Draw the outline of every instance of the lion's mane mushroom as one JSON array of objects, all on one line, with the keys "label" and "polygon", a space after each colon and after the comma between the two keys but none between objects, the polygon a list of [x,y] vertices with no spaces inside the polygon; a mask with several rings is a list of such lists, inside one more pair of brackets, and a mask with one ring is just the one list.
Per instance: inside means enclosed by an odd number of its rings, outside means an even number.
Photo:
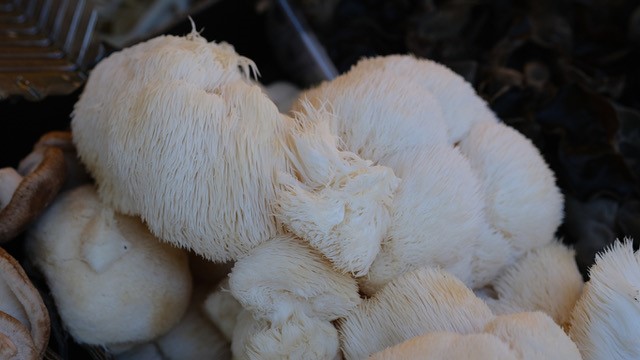
[{"label": "lion's mane mushroom", "polygon": [[[13,239],[26,229],[33,220],[37,218],[55,197],[63,186],[66,175],[66,168],[62,150],[51,146],[44,151],[40,162],[33,166],[30,172],[20,175],[15,170],[7,168],[0,170],[0,203],[0,243]],[[19,185],[14,184],[20,179]],[[2,185],[6,180],[8,185]],[[15,190],[9,195],[11,189]]]},{"label": "lion's mane mushroom", "polygon": [[339,317],[344,316],[360,302],[357,285],[354,279],[347,275],[337,272],[328,260],[322,257],[320,253],[311,248],[299,239],[289,234],[278,236],[252,250],[250,254],[236,262],[229,276],[229,287],[231,292],[244,308],[250,311],[258,318],[267,320],[276,325],[286,321],[295,312],[303,313],[307,316],[329,321],[333,321]]},{"label": "lion's mane mushroom", "polygon": [[347,315],[337,321],[337,327],[340,335],[342,348],[346,359],[362,359],[387,347],[395,345],[416,336],[435,331],[447,331],[467,334],[481,331],[494,316],[486,304],[459,280],[452,275],[438,269],[422,268],[412,272],[408,272],[392,280],[371,298],[365,300]]},{"label": "lion's mane mushroom", "polygon": [[279,194],[277,202],[277,216],[290,231],[307,241],[329,259],[338,270],[358,276],[364,276],[380,250],[380,244],[389,227],[391,202],[399,181],[390,168],[383,166],[374,166],[371,161],[366,161],[349,151],[339,151],[338,138],[329,131],[333,114],[324,108],[316,109],[307,104],[303,115],[299,113],[287,138],[287,157],[296,176],[280,173],[279,180],[283,188]]},{"label": "lion's mane mushroom", "polygon": [[453,359],[458,360],[466,359],[487,360],[517,360],[516,354],[510,349],[508,345],[495,336],[490,334],[470,334],[464,335],[456,333],[446,332],[432,332],[416,337],[372,355],[369,360],[393,360],[397,359],[410,360],[449,360]]},{"label": "lion's mane mushroom", "polygon": [[[357,71],[363,73],[365,77],[367,73],[381,73],[384,79],[395,78],[402,79],[403,83],[408,83],[419,88],[422,92],[429,93],[437,102],[441,109],[443,118],[446,124],[448,144],[456,144],[467,135],[470,129],[474,124],[486,122],[496,123],[498,119],[483,99],[479,97],[471,85],[463,78],[445,66],[430,60],[409,55],[389,55],[389,56],[369,58],[360,61],[351,71]],[[414,92],[409,96],[415,96]]]},{"label": "lion's mane mushroom", "polygon": [[[344,74],[302,94],[294,110],[306,112],[304,104],[309,103],[317,108],[329,103],[335,115],[331,130],[344,144],[345,148],[380,165],[389,166],[403,181],[393,203],[391,229],[383,243],[379,257],[382,270],[373,270],[369,277],[374,281],[365,286],[365,290],[373,291],[398,273],[422,266],[441,266],[461,277],[471,287],[483,286],[500,271],[501,267],[516,259],[526,250],[549,243],[562,217],[562,197],[556,186],[553,175],[533,145],[521,135],[499,123],[486,104],[462,78],[441,65],[409,56],[388,56],[362,60]],[[461,158],[467,175],[459,179],[451,178],[449,183],[444,182],[432,192],[455,192],[466,180],[469,194],[477,190],[480,194],[470,198],[482,199],[483,203],[472,205],[473,201],[443,203],[451,208],[459,206],[453,213],[463,214],[469,231],[461,237],[459,229],[447,229],[438,224],[451,224],[450,212],[444,209],[442,218],[438,218],[438,207],[428,208],[431,198],[423,189],[421,194],[403,195],[403,183],[412,188],[409,182],[417,182],[438,173],[419,171],[425,164],[429,152],[438,147],[443,148]],[[466,254],[455,262],[448,261],[451,257],[436,261],[433,256],[415,254],[415,249],[447,247],[453,239],[466,245]],[[394,213],[409,217],[402,222],[413,226],[393,227],[401,215],[394,218]],[[392,253],[414,253],[407,261]],[[471,264],[471,272],[462,264]]]},{"label": "lion's mane mushroom", "polygon": [[257,319],[248,311],[244,310],[239,314],[237,326],[234,330],[232,345],[232,353],[235,359],[241,360],[248,359],[256,360],[301,359],[318,360],[339,359],[339,347],[338,334],[335,327],[328,321],[309,317],[303,313],[297,312],[292,313],[287,320],[279,324],[273,324],[263,319]]},{"label": "lion's mane mushroom", "polygon": [[415,82],[376,71],[362,71],[367,60],[362,60],[345,74],[302,93],[293,107],[294,112],[306,113],[311,107],[318,109],[328,106],[335,116],[331,119],[331,130],[344,144],[345,150],[352,151],[362,158],[377,162],[384,156],[427,145],[447,143],[447,130],[440,105],[431,93],[423,89]]},{"label": "lion's mane mushroom", "polygon": [[42,358],[48,344],[50,329],[50,321],[48,312],[39,293],[17,261],[1,247],[0,250],[0,358],[13,360]]},{"label": "lion's mane mushroom", "polygon": [[471,127],[468,135],[461,140],[459,147],[481,180],[484,195],[486,202],[486,215],[491,225],[501,233],[510,244],[514,259],[518,258],[528,250],[536,247],[543,246],[553,240],[555,232],[563,219],[563,197],[555,183],[555,177],[534,145],[517,131],[501,123],[487,122],[480,122]]},{"label": "lion's mane mushroom", "polygon": [[161,36],[112,54],[97,65],[90,75],[85,88],[74,110],[71,126],[79,156],[97,182],[100,197],[105,203],[126,214],[139,214],[155,235],[170,243],[189,248],[211,260],[224,261],[235,259],[276,234],[277,226],[270,204],[275,200],[277,172],[286,170],[282,141],[287,124],[275,106],[258,86],[245,80],[255,68],[251,61],[238,55],[229,44],[208,42],[194,31],[186,37]]},{"label": "lion's mane mushroom", "polygon": [[93,186],[86,185],[60,195],[27,233],[27,252],[30,259],[44,274],[65,327],[77,342],[105,346],[115,351],[123,350],[132,345],[150,340],[167,331],[178,322],[186,310],[191,293],[191,282],[186,253],[165,243],[152,236],[142,222],[135,218],[118,214],[100,202]]},{"label": "lion's mane mushroom", "polygon": [[634,253],[632,240],[625,239],[624,243],[617,241],[605,251],[596,256],[595,264],[589,270],[589,279],[584,288],[583,292],[571,314],[569,334],[576,343],[582,355],[585,360],[605,359],[635,359],[640,358],[640,313],[640,252]]},{"label": "lion's mane mushroom", "polygon": [[582,292],[583,286],[583,280],[575,260],[575,252],[557,240],[544,246],[530,250],[513,264],[505,268],[504,272],[490,283],[491,290],[495,292],[495,296],[484,299],[495,314],[504,314],[528,311],[542,311],[549,315],[558,325],[567,326],[571,312]]},{"label": "lion's mane mushroom", "polygon": [[[392,221],[386,237],[382,242],[381,250],[371,266],[369,274],[359,279],[363,292],[370,295],[376,292],[385,284],[402,273],[425,266],[438,266],[451,273],[471,287],[494,277],[510,255],[507,245],[502,237],[494,233],[483,217],[484,199],[480,191],[480,185],[466,160],[457,150],[440,144],[420,150],[403,152],[385,157],[381,162],[394,168],[397,174],[403,179],[394,197],[392,205]],[[481,251],[476,249],[484,246],[491,249],[491,253],[477,261]]]},{"label": "lion's mane mushroom", "polygon": [[581,356],[576,345],[562,329],[547,315],[541,312],[524,312],[498,316],[485,326],[485,332],[496,336],[509,345],[510,349],[516,353],[518,359],[529,360],[547,359],[552,360],[581,360]]}]

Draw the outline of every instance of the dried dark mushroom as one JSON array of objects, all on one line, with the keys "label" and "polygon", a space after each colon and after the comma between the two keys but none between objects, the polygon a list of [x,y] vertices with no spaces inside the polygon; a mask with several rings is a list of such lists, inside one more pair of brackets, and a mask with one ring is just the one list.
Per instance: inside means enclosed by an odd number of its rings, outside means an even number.
[{"label": "dried dark mushroom", "polygon": [[[0,280],[13,296],[4,296],[0,302],[0,358],[5,359],[25,359],[42,358],[47,347],[50,331],[50,320],[48,312],[40,295],[18,262],[8,253],[0,247]],[[17,311],[22,313],[26,319],[17,319],[22,316],[15,314],[16,310],[11,307],[20,307]]]},{"label": "dried dark mushroom", "polygon": [[49,147],[44,150],[42,161],[30,172],[24,177],[13,194],[8,204],[0,210],[0,243],[8,241],[19,235],[42,211],[54,198],[61,189],[66,177],[66,167],[62,150],[55,147]]},{"label": "dried dark mushroom", "polygon": [[46,149],[50,147],[55,147],[61,149],[64,155],[67,175],[62,190],[70,189],[91,181],[90,177],[78,158],[75,146],[72,139],[72,135],[70,131],[52,131],[43,135],[33,147],[32,152],[26,157],[19,162],[18,171],[23,177],[37,167],[39,163],[43,160]]},{"label": "dried dark mushroom", "polygon": [[38,358],[34,343],[28,330],[22,323],[13,317],[3,312],[0,312],[0,358],[9,360],[18,359],[34,359]]}]

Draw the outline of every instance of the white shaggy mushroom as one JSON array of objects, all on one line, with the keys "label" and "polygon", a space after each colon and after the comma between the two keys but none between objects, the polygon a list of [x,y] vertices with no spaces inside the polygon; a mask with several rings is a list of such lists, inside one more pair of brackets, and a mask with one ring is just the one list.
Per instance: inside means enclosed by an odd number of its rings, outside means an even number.
[{"label": "white shaggy mushroom", "polygon": [[455,144],[465,137],[474,124],[484,122],[496,123],[498,119],[483,99],[479,97],[471,85],[459,75],[443,65],[433,61],[409,55],[390,55],[382,57],[376,57],[362,60],[350,71],[356,71],[360,73],[382,73],[385,78],[399,78],[413,86],[417,86],[424,92],[430,92],[440,106],[446,126],[448,143]]},{"label": "white shaggy mushroom", "polygon": [[285,321],[277,325],[271,324],[266,320],[254,318],[249,311],[243,310],[238,317],[238,323],[234,331],[232,346],[232,352],[234,359],[269,360],[290,359],[295,360],[322,360],[339,358],[339,347],[338,334],[335,328],[330,322],[308,317],[301,313],[294,313]]},{"label": "white shaggy mushroom", "polygon": [[495,314],[503,314],[530,311],[542,311],[549,315],[558,325],[567,326],[571,312],[582,292],[583,286],[583,280],[575,260],[575,252],[558,241],[554,241],[549,244],[529,251],[512,265],[506,268],[503,273],[489,284],[495,293],[495,298],[484,299]]},{"label": "white shaggy mushroom", "polygon": [[287,234],[278,236],[254,249],[249,255],[238,260],[229,275],[229,287],[232,294],[241,304],[258,318],[267,320],[277,325],[287,320],[294,312],[298,311],[308,316],[328,321],[344,316],[360,302],[357,285],[354,279],[347,275],[337,272],[322,255],[297,238]]},{"label": "white shaggy mushroom", "polygon": [[387,347],[398,344],[413,337],[436,331],[445,331],[467,334],[481,331],[494,316],[486,304],[459,280],[444,271],[430,268],[423,268],[402,275],[391,281],[371,298],[365,300],[345,317],[338,320],[337,325],[341,341],[341,346],[346,359],[362,359]]},{"label": "white shaggy mushroom", "polygon": [[640,358],[640,299],[640,252],[634,253],[632,241],[627,239],[623,242],[617,241],[605,251],[596,256],[595,264],[590,268],[589,273],[590,280],[586,283],[583,293],[574,308],[571,317],[569,334],[576,343],[584,359],[589,360],[604,359],[608,360],[635,359]]},{"label": "white shaggy mushroom", "polygon": [[298,102],[293,105],[293,110],[304,113],[308,109],[307,102],[317,109],[328,106],[335,115],[331,122],[331,132],[340,138],[346,149],[355,153],[362,158],[376,162],[384,156],[427,145],[442,144],[447,143],[447,131],[440,105],[431,93],[409,79],[392,76],[376,71],[360,70],[361,62],[348,72],[330,81],[322,84],[301,94]]},{"label": "white shaggy mushroom", "polygon": [[[374,261],[368,275],[359,279],[363,292],[372,295],[388,282],[402,273],[426,266],[439,267],[453,274],[470,287],[483,283],[494,277],[509,257],[509,250],[506,241],[493,232],[484,218],[484,201],[477,178],[466,160],[457,150],[445,145],[437,145],[418,150],[403,152],[385,157],[379,162],[395,169],[396,173],[403,179],[394,197],[391,207],[392,218],[390,227],[379,254]],[[479,249],[485,247],[490,249],[482,259],[478,262]]]},{"label": "white shaggy mushroom", "polygon": [[287,156],[296,175],[280,174],[279,181],[283,188],[278,197],[276,209],[278,218],[292,232],[307,241],[329,259],[338,270],[358,276],[365,275],[380,249],[380,243],[387,232],[390,221],[390,208],[394,193],[400,181],[389,167],[373,166],[371,162],[360,158],[352,152],[339,151],[338,138],[330,133],[330,124],[333,115],[324,108],[316,109],[304,103],[305,114],[299,114],[287,138]]},{"label": "white shaggy mushroom", "polygon": [[490,334],[471,334],[465,335],[448,332],[431,332],[408,340],[400,344],[386,349],[371,356],[369,360],[392,360],[396,359],[411,360],[461,360],[465,359],[488,360],[517,360],[516,354],[510,350],[509,346],[495,336]]},{"label": "white shaggy mushroom", "polygon": [[543,246],[553,240],[555,232],[563,219],[563,197],[555,183],[555,177],[534,145],[526,138],[515,130],[501,123],[481,122],[474,125],[467,136],[460,143],[460,150],[466,156],[481,182],[486,204],[486,215],[489,223],[507,239],[511,247],[514,259],[518,258],[528,250],[537,247]]},{"label": "white shaggy mushroom", "polygon": [[576,345],[562,329],[547,315],[541,312],[524,312],[498,316],[485,326],[485,332],[496,336],[509,345],[510,349],[516,353],[518,360],[537,360],[541,359],[554,360],[581,360],[581,356]]},{"label": "white shaggy mushroom", "polygon": [[106,204],[125,214],[139,215],[156,236],[175,245],[186,247],[211,260],[224,261],[235,259],[276,234],[277,226],[271,206],[276,194],[276,175],[278,171],[286,171],[282,143],[287,123],[259,86],[244,79],[256,68],[251,61],[238,55],[229,44],[208,42],[193,31],[187,37],[161,36],[112,54],[103,60],[92,70],[84,90],[73,111],[71,126],[79,156],[96,180],[100,197]]},{"label": "white shaggy mushroom", "polygon": [[[535,147],[520,134],[500,123],[484,102],[467,82],[447,68],[433,62],[408,56],[390,56],[362,60],[345,74],[304,93],[294,108],[303,113],[309,113],[307,102],[316,108],[330,106],[334,114],[331,130],[344,143],[344,148],[378,164],[390,167],[403,181],[391,207],[392,218],[389,232],[381,245],[377,269],[361,281],[369,294],[398,274],[420,266],[441,266],[455,274],[471,287],[483,286],[500,272],[502,267],[520,257],[526,250],[549,243],[562,218],[562,197],[555,184],[554,177]],[[430,189],[429,178],[440,176],[442,165],[436,171],[427,165],[428,152],[439,147],[443,149],[437,156],[443,156],[442,163],[450,167],[458,166],[461,178],[433,179],[442,185]],[[466,186],[465,194],[479,193],[465,198],[464,202],[432,202],[433,194],[460,193],[459,189]],[[432,224],[458,224],[454,214],[462,214],[461,228],[439,228]],[[415,249],[442,249],[445,255],[440,258],[432,253]],[[443,248],[456,248],[466,242],[467,251],[448,252]],[[446,163],[453,157],[460,158],[453,164]],[[411,255],[404,257],[394,254],[402,252]],[[438,212],[438,205],[443,205],[442,212]],[[460,211],[449,211],[458,206]]]},{"label": "white shaggy mushroom", "polygon": [[191,279],[185,252],[160,241],[151,235],[139,219],[118,214],[100,202],[93,186],[86,185],[60,195],[27,233],[27,254],[36,267],[41,270],[49,286],[61,318],[67,331],[80,343],[104,346],[119,351],[135,344],[148,341],[166,332],[178,322],[186,311],[191,294]]}]

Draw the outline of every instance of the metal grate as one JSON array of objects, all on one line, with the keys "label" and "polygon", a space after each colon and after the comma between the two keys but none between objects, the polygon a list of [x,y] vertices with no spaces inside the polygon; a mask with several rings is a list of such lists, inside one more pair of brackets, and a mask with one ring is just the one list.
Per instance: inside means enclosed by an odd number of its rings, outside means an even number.
[{"label": "metal grate", "polygon": [[105,52],[103,48],[96,40],[93,34],[98,18],[96,10],[90,0],[0,0],[0,99],[19,94],[30,100],[40,100],[49,95],[63,95],[71,93],[82,85],[86,78],[86,72]]}]

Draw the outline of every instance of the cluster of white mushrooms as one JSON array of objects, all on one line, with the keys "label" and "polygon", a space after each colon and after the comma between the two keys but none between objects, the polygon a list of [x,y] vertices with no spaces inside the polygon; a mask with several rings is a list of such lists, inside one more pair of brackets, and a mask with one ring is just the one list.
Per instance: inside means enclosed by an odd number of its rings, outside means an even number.
[{"label": "cluster of white mushrooms", "polygon": [[80,158],[96,182],[64,192],[29,231],[27,249],[31,259],[45,275],[66,329],[81,343],[103,346],[121,359],[182,359],[221,358],[252,359],[409,359],[618,359],[640,357],[640,254],[634,255],[630,241],[616,246],[599,258],[585,289],[571,250],[553,238],[563,214],[563,201],[553,175],[534,146],[519,133],[500,122],[464,79],[437,63],[408,56],[390,56],[362,60],[346,74],[301,94],[290,116],[282,113],[250,76],[256,71],[251,61],[236,54],[229,44],[209,43],[194,32],[185,37],[161,36],[110,55],[93,69],[72,118],[73,139]]}]

